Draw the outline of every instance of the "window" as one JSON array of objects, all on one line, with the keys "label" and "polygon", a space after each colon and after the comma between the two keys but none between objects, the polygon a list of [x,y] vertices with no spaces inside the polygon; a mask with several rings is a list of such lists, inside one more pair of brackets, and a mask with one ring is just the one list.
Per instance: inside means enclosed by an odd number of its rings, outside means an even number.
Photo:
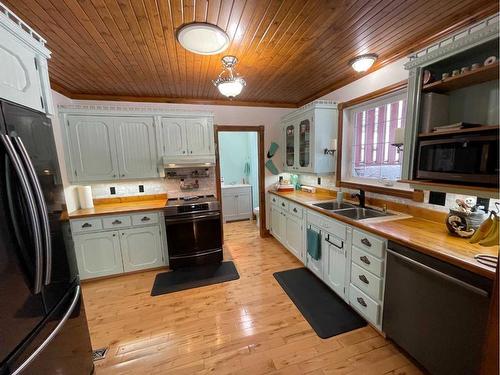
[{"label": "window", "polygon": [[342,181],[358,182],[375,185],[395,186],[397,180],[401,179],[401,170],[402,154],[397,152],[397,148],[391,145],[394,141],[396,128],[404,128],[406,112],[406,92],[399,92],[379,98],[346,109],[344,113],[344,131],[342,163]]}]

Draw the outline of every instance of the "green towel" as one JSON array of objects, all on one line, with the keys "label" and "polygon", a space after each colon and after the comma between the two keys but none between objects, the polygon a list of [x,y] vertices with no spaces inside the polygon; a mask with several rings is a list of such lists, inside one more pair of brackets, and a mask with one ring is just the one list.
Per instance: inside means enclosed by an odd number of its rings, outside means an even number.
[{"label": "green towel", "polygon": [[313,259],[318,260],[321,258],[321,237],[320,233],[319,233],[314,230],[308,227],[307,232],[307,252]]}]

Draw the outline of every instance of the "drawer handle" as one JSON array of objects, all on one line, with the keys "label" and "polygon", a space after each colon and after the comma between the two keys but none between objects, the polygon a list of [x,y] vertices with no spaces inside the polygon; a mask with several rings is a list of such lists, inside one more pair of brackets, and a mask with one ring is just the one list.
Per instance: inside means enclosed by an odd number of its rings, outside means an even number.
[{"label": "drawer handle", "polygon": [[363,298],[359,297],[357,297],[357,302],[364,307],[367,307],[367,305]]},{"label": "drawer handle", "polygon": [[152,220],[148,217],[146,216],[141,219],[142,222],[146,222]]},{"label": "drawer handle", "polygon": [[294,207],[293,212],[297,213],[298,212],[296,208],[295,209]]},{"label": "drawer handle", "polygon": [[272,201],[275,202],[276,202],[276,199],[273,198]]},{"label": "drawer handle", "polygon": [[365,275],[360,275],[358,276],[361,281],[366,284],[369,284],[369,280],[367,279]]},{"label": "drawer handle", "polygon": [[372,245],[370,241],[366,238],[363,238],[361,241],[363,244],[369,247],[373,246]]},{"label": "drawer handle", "polygon": [[362,262],[368,265],[372,264],[371,263],[369,259],[365,256],[361,256],[360,259]]},{"label": "drawer handle", "polygon": [[115,225],[122,224],[122,221],[121,221],[117,219],[113,221],[112,224]]},{"label": "drawer handle", "polygon": [[80,227],[85,228],[93,227],[91,226],[93,225],[87,222],[85,223]]},{"label": "drawer handle", "polygon": [[285,205],[286,204],[282,203],[282,207],[285,207]]}]

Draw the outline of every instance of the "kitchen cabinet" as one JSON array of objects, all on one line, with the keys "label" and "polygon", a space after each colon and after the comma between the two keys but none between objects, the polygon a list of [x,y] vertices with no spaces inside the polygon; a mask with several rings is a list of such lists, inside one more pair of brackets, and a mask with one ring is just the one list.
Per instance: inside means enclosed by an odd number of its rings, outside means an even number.
[{"label": "kitchen cabinet", "polygon": [[283,134],[282,141],[284,145],[283,150],[283,168],[286,172],[295,173],[331,173],[335,171],[334,157],[324,153],[324,149],[329,148],[332,140],[337,138],[337,129],[338,115],[336,103],[331,101],[315,101],[300,108],[282,118]]},{"label": "kitchen cabinet", "polygon": [[282,242],[282,238],[284,237],[283,229],[283,221],[282,216],[284,215],[280,208],[276,206],[272,206],[271,209],[271,217],[270,230],[273,236],[280,242]]},{"label": "kitchen cabinet", "polygon": [[344,241],[333,235],[327,233],[323,238],[322,246],[324,257],[324,281],[340,296],[345,300],[347,294],[345,285],[347,262],[347,251]]},{"label": "kitchen cabinet", "polygon": [[287,247],[297,258],[302,260],[303,258],[304,247],[303,242],[303,225],[302,220],[288,213],[283,215],[285,219],[284,232],[284,240]]},{"label": "kitchen cabinet", "polygon": [[120,243],[122,251],[123,263],[124,272],[136,271],[149,268],[162,266],[164,264],[163,255],[161,249],[161,243],[160,232],[157,226],[148,226],[150,227],[128,229],[120,231]]},{"label": "kitchen cabinet", "polygon": [[74,237],[75,249],[80,278],[83,279],[99,277],[122,273],[124,269],[122,259],[119,236],[117,231],[105,231],[105,232],[81,234]]},{"label": "kitchen cabinet", "polygon": [[222,210],[224,222],[238,220],[251,219],[253,214],[252,201],[252,185],[228,185],[226,186],[222,186]]},{"label": "kitchen cabinet", "polygon": [[171,118],[165,117],[161,119],[161,135],[163,138],[163,155],[168,156],[184,155],[195,156],[204,156],[214,154],[213,141],[213,127],[211,121],[206,118]]},{"label": "kitchen cabinet", "polygon": [[131,215],[111,215],[71,220],[71,225],[80,278],[85,279],[111,275],[157,267],[166,265],[166,242],[163,233],[165,233],[162,212],[142,212]]},{"label": "kitchen cabinet", "polygon": [[47,114],[53,114],[52,101],[52,95],[49,82],[47,61],[50,57],[50,52],[45,46],[45,40],[27,25],[11,21],[17,18],[14,14],[10,14],[10,10],[3,8],[0,14],[0,59],[2,66],[0,73],[0,98],[8,100]]}]

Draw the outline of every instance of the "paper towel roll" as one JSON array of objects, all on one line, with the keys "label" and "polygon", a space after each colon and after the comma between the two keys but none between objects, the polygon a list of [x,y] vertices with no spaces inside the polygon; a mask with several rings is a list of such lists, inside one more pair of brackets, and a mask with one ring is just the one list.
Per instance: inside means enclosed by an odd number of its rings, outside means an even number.
[{"label": "paper towel roll", "polygon": [[94,207],[93,203],[91,186],[79,186],[78,188],[78,192],[80,204],[80,207],[83,209],[93,208]]}]

